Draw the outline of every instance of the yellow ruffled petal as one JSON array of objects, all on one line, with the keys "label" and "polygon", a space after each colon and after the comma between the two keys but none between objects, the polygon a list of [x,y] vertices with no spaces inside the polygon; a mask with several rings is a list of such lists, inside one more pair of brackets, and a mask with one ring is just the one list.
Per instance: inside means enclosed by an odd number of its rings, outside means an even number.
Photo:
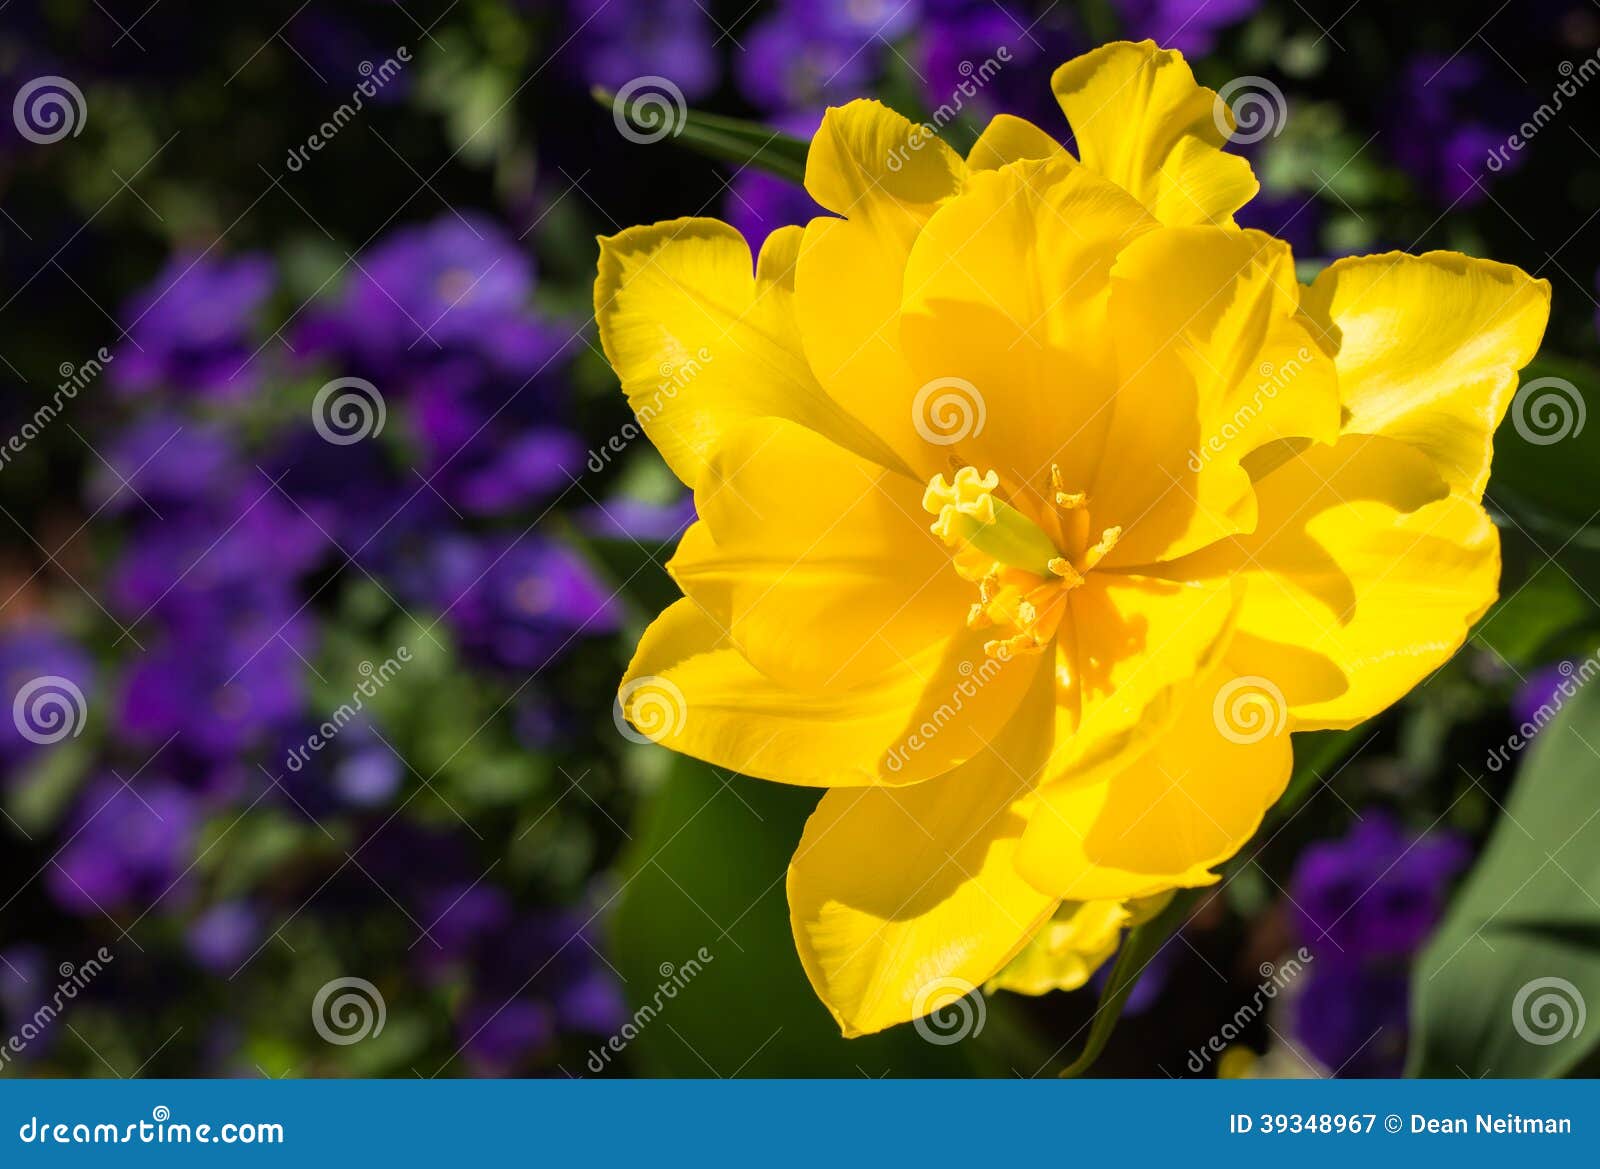
[{"label": "yellow ruffled petal", "polygon": [[1025,821],[1019,810],[1049,746],[1048,685],[1039,685],[991,750],[949,775],[913,787],[828,792],[808,822],[788,873],[788,894],[796,945],[814,989],[848,1036],[871,1033],[943,1008],[981,985],[1016,954],[1054,909],[1056,900],[1040,893],[1018,875],[1012,857]]},{"label": "yellow ruffled petal", "polygon": [[969,172],[998,169],[1012,162],[1027,160],[1048,160],[1060,157],[1071,157],[1061,144],[1045,131],[1027,120],[1008,114],[998,114],[992,119],[969,151],[966,161]]},{"label": "yellow ruffled petal", "polygon": [[962,628],[972,600],[972,586],[957,574],[946,546],[931,532],[920,502],[925,485],[874,464],[789,421],[768,419],[748,423],[726,437],[695,491],[700,520],[668,566],[682,590],[712,613],[756,669],[782,683],[804,689],[852,687],[893,669]]},{"label": "yellow ruffled petal", "polygon": [[1110,303],[1122,380],[1091,495],[1096,515],[1122,525],[1126,534],[1106,560],[1108,566],[1147,564],[1171,559],[1254,525],[1256,518],[1249,477],[1239,466],[1244,457],[1267,443],[1293,436],[1327,444],[1338,435],[1339,393],[1334,367],[1299,307],[1299,291],[1289,246],[1260,232],[1184,226],[1148,232],[1117,257]]},{"label": "yellow ruffled petal", "polygon": [[930,460],[913,426],[912,401],[917,388],[900,352],[899,318],[905,262],[916,236],[940,204],[960,191],[966,170],[961,158],[933,134],[874,101],[857,101],[827,111],[808,155],[806,187],[816,201],[846,218],[817,218],[807,225],[796,269],[796,307],[808,359],[820,383],[836,401],[859,418],[923,478],[945,467],[942,459]]},{"label": "yellow ruffled petal", "polygon": [[1126,899],[1216,882],[1211,869],[1231,856],[1253,836],[1264,814],[1282,793],[1293,766],[1286,713],[1258,699],[1254,680],[1236,674],[1229,659],[1191,686],[1175,719],[1143,752],[1121,769],[1086,783],[1069,777],[1041,788],[1017,853],[1018,868],[1039,890],[1072,900]]},{"label": "yellow ruffled petal", "polygon": [[1037,996],[1055,990],[1072,991],[1085,985],[1103,963],[1115,953],[1131,916],[1122,902],[1111,900],[1065,903],[1011,962],[984,986],[986,991],[1000,989]]},{"label": "yellow ruffled petal", "polygon": [[1172,566],[1173,571],[1213,577],[1233,576],[1247,582],[1236,643],[1229,656],[1246,672],[1265,677],[1286,696],[1298,730],[1353,726],[1381,712],[1451,657],[1497,594],[1500,563],[1498,532],[1478,502],[1451,494],[1428,458],[1420,449],[1383,436],[1347,435],[1332,447],[1313,447],[1283,460],[1255,484],[1262,514],[1257,529]]},{"label": "yellow ruffled petal", "polygon": [[1053,89],[1073,129],[1081,161],[1134,195],[1165,225],[1206,224],[1232,226],[1232,215],[1260,189],[1246,159],[1223,152],[1229,117],[1214,91],[1198,85],[1181,53],[1159,49],[1150,41],[1110,43],[1061,66],[1052,77]]},{"label": "yellow ruffled petal", "polygon": [[712,219],[682,219],[628,230],[602,240],[594,306],[601,342],[643,429],[679,478],[692,487],[721,436],[731,427],[751,417],[785,417],[823,433],[851,449],[891,464],[896,461],[879,442],[824,393],[806,363],[794,314],[791,274],[797,238],[791,233],[775,233],[764,248],[760,276],[753,275],[749,247],[738,230]]},{"label": "yellow ruffled petal", "polygon": [[1038,670],[1038,656],[1019,656],[1003,663],[984,655],[985,632],[964,630],[945,643],[930,645],[886,672],[857,686],[803,690],[783,685],[757,670],[733,645],[724,629],[693,600],[683,599],[666,609],[646,630],[618,693],[622,715],[643,735],[668,748],[749,776],[808,786],[909,785],[940,775],[981,754],[1008,721]]},{"label": "yellow ruffled petal", "polygon": [[1063,632],[1056,660],[1058,730],[1049,776],[1082,779],[1116,765],[1166,731],[1198,677],[1208,671],[1227,645],[1243,591],[1225,580],[1185,583],[1121,573],[1095,573],[1070,595],[1070,628]]},{"label": "yellow ruffled petal", "polygon": [[1337,260],[1320,274],[1306,297],[1308,311],[1329,324],[1340,343],[1336,360],[1343,404],[1348,414],[1345,432],[1385,435],[1411,444],[1426,452],[1451,489],[1480,499],[1489,473],[1492,436],[1515,394],[1518,372],[1535,355],[1548,320],[1551,292],[1549,281],[1533,279],[1515,267],[1447,252],[1433,252],[1417,257],[1394,254]]},{"label": "yellow ruffled petal", "polygon": [[1133,199],[1063,155],[1051,161],[1025,161],[971,176],[966,192],[942,206],[923,229],[907,262],[901,343],[921,391],[911,404],[917,433],[927,457],[996,470],[1013,501],[1026,496],[1035,515],[1053,512],[1052,464],[1076,490],[1087,485],[1110,421],[1116,369],[1107,316],[1112,267],[1120,251],[1156,224]]}]

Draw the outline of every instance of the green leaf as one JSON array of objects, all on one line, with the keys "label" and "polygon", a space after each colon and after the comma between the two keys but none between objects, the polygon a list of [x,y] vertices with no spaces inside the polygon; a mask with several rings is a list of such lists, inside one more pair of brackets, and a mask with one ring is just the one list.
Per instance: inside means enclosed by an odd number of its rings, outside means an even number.
[{"label": "green leaf", "polygon": [[1492,476],[1484,502],[1512,517],[1552,553],[1570,540],[1576,550],[1600,550],[1600,501],[1596,500],[1591,486],[1593,469],[1600,460],[1600,419],[1587,419],[1585,404],[1600,395],[1600,372],[1582,362],[1543,354],[1523,371],[1518,393],[1496,436]]},{"label": "green leaf", "polygon": [[1124,942],[1102,992],[1082,1052],[1059,1074],[1063,1078],[1078,1078],[1090,1070],[1107,1044],[1119,1019],[1125,1003],[1145,969],[1157,954],[1189,919],[1195,906],[1209,890],[1191,889],[1178,891],[1164,910],[1154,918],[1131,930]]},{"label": "green leaf", "polygon": [[1414,1037],[1407,1074],[1434,1077],[1543,1077],[1567,1074],[1593,1053],[1600,1036],[1600,1019],[1576,1026],[1587,1005],[1600,1006],[1600,771],[1600,686],[1587,686],[1578,693],[1540,735],[1528,755],[1484,853],[1454,901],[1443,925],[1417,962],[1413,978]]},{"label": "green leaf", "polygon": [[755,122],[686,109],[676,105],[669,111],[660,104],[663,95],[657,91],[625,100],[611,90],[596,86],[590,91],[597,103],[612,110],[620,128],[626,125],[642,144],[670,136],[686,146],[712,158],[762,170],[798,184],[803,183],[809,143]]},{"label": "green leaf", "polygon": [[784,881],[787,867],[817,792],[737,777],[679,757],[664,785],[644,804],[625,863],[626,882],[614,916],[611,954],[622,976],[635,1022],[588,1054],[585,1075],[630,1069],[654,1076],[899,1076],[972,1074],[963,1048],[924,1041],[912,1025],[848,1041],[817,998],[801,968],[790,929]]}]

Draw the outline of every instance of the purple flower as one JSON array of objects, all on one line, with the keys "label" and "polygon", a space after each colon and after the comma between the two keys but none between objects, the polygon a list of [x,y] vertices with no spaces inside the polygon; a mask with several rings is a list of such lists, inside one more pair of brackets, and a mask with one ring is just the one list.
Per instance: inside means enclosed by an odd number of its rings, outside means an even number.
[{"label": "purple flower", "polygon": [[458,1027],[463,1059],[476,1076],[500,1078],[515,1075],[553,1041],[556,1035],[556,1022],[548,1004],[521,999],[507,1001],[480,1000],[470,1003],[463,1012]]},{"label": "purple flower", "polygon": [[123,320],[129,336],[118,346],[108,372],[114,386],[129,394],[169,388],[206,396],[233,397],[250,392],[260,382],[259,369],[254,361],[256,316],[275,287],[273,262],[263,256],[245,256],[231,261],[210,256],[180,254],[174,257],[152,283],[124,306]]},{"label": "purple flower", "polygon": [[122,734],[133,743],[158,747],[176,735],[175,747],[203,759],[220,760],[259,745],[274,732],[294,722],[305,706],[307,659],[312,651],[310,630],[302,619],[285,614],[245,611],[232,614],[224,625],[191,624],[154,644],[128,669],[118,719]]},{"label": "purple flower", "polygon": [[440,541],[433,549],[422,578],[432,604],[438,608],[468,654],[482,661],[514,671],[540,670],[580,637],[614,632],[620,623],[620,606],[579,554],[529,533],[519,539],[455,537]]},{"label": "purple flower", "polygon": [[883,42],[855,30],[819,21],[804,6],[790,3],[757,22],[743,37],[745,50],[735,61],[735,77],[741,93],[752,103],[769,111],[819,108],[848,101],[865,89],[880,70]]},{"label": "purple flower", "polygon": [[584,83],[618,90],[634,79],[653,76],[668,78],[688,101],[697,100],[714,90],[720,79],[721,67],[713,42],[712,25],[704,9],[693,0],[568,0],[568,27],[573,30],[573,52]]},{"label": "purple flower", "polygon": [[136,788],[111,775],[91,784],[79,799],[68,842],[45,873],[45,883],[55,901],[70,912],[88,916],[128,908],[145,913],[175,888],[190,856],[198,814],[192,797],[170,780],[139,778]]},{"label": "purple flower", "polygon": [[[754,252],[758,252],[771,232],[786,225],[804,225],[812,219],[829,213],[814,201],[803,186],[750,166],[744,166],[736,173],[730,183],[724,203],[725,219],[743,233]],[[813,137],[821,121],[821,113],[794,115],[773,120],[773,127],[806,142]]]},{"label": "purple flower", "polygon": [[1324,217],[1323,208],[1314,195],[1301,192],[1272,193],[1263,190],[1235,214],[1239,227],[1258,229],[1288,242],[1297,258],[1320,256],[1320,233]]},{"label": "purple flower", "polygon": [[921,29],[919,52],[924,99],[941,126],[959,116],[978,124],[1001,112],[1027,118],[1052,133],[1066,130],[1066,122],[1047,84],[1048,70],[1082,51],[1086,46],[1073,30],[1059,22],[1039,20],[997,0],[933,0]]},{"label": "purple flower", "polygon": [[0,630],[0,699],[5,703],[0,719],[0,768],[9,779],[19,765],[49,746],[80,731],[87,712],[87,701],[93,696],[95,672],[89,656],[77,645],[43,622],[33,622]]},{"label": "purple flower", "polygon": [[1176,49],[1192,59],[1213,51],[1218,30],[1247,18],[1260,8],[1262,0],[1115,0],[1128,39],[1152,39],[1163,48]]},{"label": "purple flower", "polygon": [[1536,669],[1526,680],[1513,697],[1511,703],[1511,713],[1519,726],[1527,726],[1535,733],[1542,729],[1570,695],[1567,691],[1579,684],[1571,681],[1575,666],[1573,661],[1562,661]]},{"label": "purple flower", "polygon": [[692,494],[685,493],[679,500],[668,504],[651,503],[626,497],[617,498],[594,505],[582,513],[581,524],[584,531],[597,538],[663,543],[675,542],[697,518]]},{"label": "purple flower", "polygon": [[160,411],[136,421],[114,438],[104,451],[104,464],[96,463],[88,493],[90,503],[118,513],[148,507],[160,512],[168,508],[191,505],[212,499],[236,479],[241,457],[230,435],[222,427]]},{"label": "purple flower", "polygon": [[185,935],[189,951],[199,965],[213,973],[222,974],[231,973],[254,951],[260,940],[263,925],[260,913],[250,904],[240,901],[230,901],[217,904],[205,910],[193,921]]},{"label": "purple flower", "polygon": [[535,283],[531,257],[497,225],[484,217],[450,212],[427,224],[399,228],[359,257],[338,302],[311,314],[297,334],[296,348],[315,354],[331,353],[354,365],[355,372],[379,382],[379,390],[387,393],[442,357],[468,355],[508,374],[530,375],[548,360],[551,349],[549,329],[532,314],[529,302]]},{"label": "purple flower", "polygon": [[1504,149],[1511,126],[1503,124],[1504,110],[1516,108],[1515,98],[1481,56],[1465,50],[1449,58],[1430,53],[1417,55],[1401,74],[1398,98],[1392,103],[1391,138],[1396,162],[1427,192],[1443,203],[1468,207],[1481,199],[1492,174],[1515,169],[1522,163],[1522,154]]},{"label": "purple flower", "polygon": [[1294,1035],[1327,1070],[1343,1078],[1395,1077],[1402,1071],[1407,1043],[1409,979],[1404,964],[1375,966],[1319,959],[1309,970],[1309,978],[1290,1009]]},{"label": "purple flower", "polygon": [[[581,439],[553,423],[560,392],[548,377],[520,383],[492,374],[486,375],[469,364],[457,362],[441,368],[417,389],[414,405],[415,426],[425,456],[421,471],[434,489],[459,510],[480,515],[497,514],[540,499],[568,486],[581,472],[587,454]],[[549,349],[541,364],[549,366],[572,338],[541,331]]]},{"label": "purple flower", "polygon": [[1422,944],[1442,913],[1449,884],[1471,859],[1467,842],[1453,831],[1437,830],[1420,836],[1404,831],[1388,812],[1371,808],[1343,839],[1311,845],[1300,857],[1291,879],[1290,894],[1297,908],[1301,936],[1321,961],[1331,950],[1348,957],[1409,955]]}]

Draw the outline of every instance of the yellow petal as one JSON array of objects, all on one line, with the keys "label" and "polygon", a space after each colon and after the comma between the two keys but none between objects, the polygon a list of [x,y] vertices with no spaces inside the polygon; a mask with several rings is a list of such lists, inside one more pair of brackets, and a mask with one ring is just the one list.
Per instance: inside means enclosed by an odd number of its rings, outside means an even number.
[{"label": "yellow petal", "polygon": [[1137,197],[1163,223],[1171,225],[1211,223],[1230,227],[1233,214],[1260,189],[1246,159],[1223,152],[1229,120],[1214,91],[1198,85],[1182,55],[1145,41],[1111,43],[1060,66],[1052,80],[1053,89],[1074,131],[1081,161]]},{"label": "yellow petal", "polygon": [[1290,736],[1282,708],[1257,700],[1256,681],[1236,675],[1228,659],[1191,687],[1175,719],[1144,751],[1121,769],[1091,782],[1076,782],[1070,777],[1042,788],[1017,853],[1018,869],[1040,890],[1071,900],[1144,897],[1172,888],[1197,887],[1215,882],[1211,868],[1229,858],[1252,837],[1264,813],[1281,794],[1292,768]]},{"label": "yellow petal", "polygon": [[1115,353],[1106,323],[1112,266],[1121,250],[1155,224],[1134,199],[1062,155],[1051,161],[1025,161],[971,176],[966,192],[942,206],[919,235],[907,265],[901,344],[921,388],[912,405],[919,437],[929,457],[996,470],[1010,495],[1029,497],[1033,515],[1053,513],[1050,467],[1056,463],[1076,490],[1085,487],[1111,420],[1110,399],[1115,390]]},{"label": "yellow petal", "polygon": [[773,416],[793,419],[871,457],[894,463],[893,456],[820,389],[806,362],[795,321],[791,288],[795,235],[775,232],[763,252],[761,278],[754,276],[748,245],[736,229],[712,219],[684,219],[629,229],[602,241],[594,310],[602,345],[646,434],[682,481],[692,486],[724,431],[747,418]]},{"label": "yellow petal", "polygon": [[1333,325],[1340,340],[1336,361],[1348,432],[1387,435],[1425,451],[1451,488],[1480,499],[1489,473],[1492,436],[1514,395],[1518,371],[1534,357],[1547,323],[1551,293],[1549,281],[1533,279],[1515,267],[1444,251],[1413,257],[1395,253],[1336,261],[1320,274],[1307,295],[1307,311]]},{"label": "yellow petal", "polygon": [[1038,670],[1039,656],[1018,656],[1003,664],[985,656],[982,646],[989,633],[964,630],[947,642],[929,646],[883,674],[855,687],[802,690],[782,685],[754,668],[728,639],[725,630],[693,600],[685,598],[666,609],[646,630],[618,693],[623,715],[641,734],[671,749],[750,776],[809,786],[849,786],[914,784],[944,773],[979,754],[1009,720]]},{"label": "yellow petal", "polygon": [[1008,114],[998,114],[992,119],[969,151],[966,162],[969,172],[998,169],[1012,162],[1024,160],[1047,160],[1062,156],[1070,157],[1062,146],[1046,132],[1027,120]]},{"label": "yellow petal", "polygon": [[914,429],[911,404],[916,388],[899,350],[899,318],[905,262],[916,235],[941,203],[960,191],[966,169],[960,157],[928,131],[873,101],[855,101],[827,112],[811,146],[805,185],[817,202],[846,218],[817,218],[807,225],[796,268],[796,308],[811,368],[832,398],[860,419],[924,479],[945,466],[942,460],[930,460]]},{"label": "yellow petal", "polygon": [[1118,948],[1124,926],[1129,925],[1130,913],[1119,900],[1064,903],[1053,917],[1042,926],[1023,950],[985,986],[986,990],[1003,989],[1027,995],[1040,995],[1053,990],[1071,991],[1082,987]]},{"label": "yellow petal", "polygon": [[668,567],[684,592],[709,609],[754,667],[781,682],[801,688],[849,688],[893,669],[961,629],[973,598],[971,585],[957,576],[947,549],[931,532],[920,502],[925,485],[848,452],[815,433],[778,418],[748,423],[728,436],[713,458],[695,493],[700,518]]},{"label": "yellow petal", "polygon": [[1171,559],[1255,524],[1249,477],[1239,463],[1259,446],[1293,436],[1328,443],[1339,433],[1339,398],[1335,369],[1301,311],[1292,258],[1288,246],[1260,232],[1204,227],[1165,228],[1142,236],[1117,257],[1109,311],[1115,328],[1122,382],[1099,471],[1089,492],[1097,522],[1122,524],[1125,535],[1105,562],[1109,566],[1146,564]]},{"label": "yellow petal", "polygon": [[1066,775],[1080,779],[1137,751],[1170,724],[1198,675],[1207,671],[1226,646],[1243,591],[1225,580],[1185,583],[1121,573],[1092,573],[1083,586],[1070,593],[1070,627],[1063,634],[1057,657],[1058,736],[1050,766],[1051,779]]},{"label": "yellow petal", "polygon": [[1245,671],[1266,677],[1287,696],[1298,729],[1350,727],[1384,710],[1451,657],[1498,593],[1499,535],[1480,504],[1459,495],[1450,496],[1433,465],[1419,449],[1383,436],[1347,435],[1332,447],[1313,447],[1284,460],[1255,484],[1262,515],[1255,533],[1238,537],[1172,566],[1174,571],[1203,575],[1235,575],[1247,583],[1236,642],[1229,654]]},{"label": "yellow petal", "polygon": [[1039,685],[991,750],[949,775],[912,787],[828,792],[808,821],[788,874],[788,895],[796,944],[812,986],[848,1036],[872,1033],[944,1007],[983,984],[1025,944],[1055,907],[1055,899],[1039,893],[1019,876],[1013,864],[1014,847],[1025,822],[1018,810],[1049,747],[1048,685]]}]

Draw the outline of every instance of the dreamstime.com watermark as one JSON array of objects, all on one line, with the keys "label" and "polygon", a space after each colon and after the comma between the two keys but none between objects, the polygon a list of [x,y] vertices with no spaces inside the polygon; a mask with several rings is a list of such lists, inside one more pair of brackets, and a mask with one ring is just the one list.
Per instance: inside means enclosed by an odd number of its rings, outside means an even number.
[{"label": "dreamstime.com watermark", "polygon": [[91,958],[76,966],[69,962],[63,963],[56,969],[60,979],[51,997],[40,1005],[7,1040],[4,1046],[0,1048],[0,1068],[24,1054],[30,1044],[46,1032],[64,1010],[113,960],[113,954],[102,945]]},{"label": "dreamstime.com watermark", "polygon": [[1012,59],[1010,47],[1002,44],[976,67],[968,60],[961,61],[957,68],[964,80],[958,83],[948,99],[935,110],[928,121],[913,125],[905,143],[893,148],[885,162],[891,172],[899,172],[914,154],[938,138],[940,132],[960,117],[969,102],[991,82]]},{"label": "dreamstime.com watermark", "polygon": [[605,1070],[614,1055],[621,1054],[626,1048],[664,1009],[664,1000],[671,1001],[714,960],[714,955],[702,945],[693,957],[675,967],[671,962],[661,964],[658,971],[662,979],[650,1001],[641,1005],[625,1023],[600,1047],[590,1051],[586,1065],[592,1073],[599,1074]]},{"label": "dreamstime.com watermark", "polygon": [[401,46],[395,50],[394,54],[375,67],[370,61],[362,61],[358,69],[364,80],[358,84],[347,102],[343,103],[300,145],[289,149],[286,164],[289,171],[299,173],[310,159],[311,155],[322,150],[363,111],[367,100],[375,98],[413,59],[409,47]]},{"label": "dreamstime.com watermark", "polygon": [[1505,742],[1489,751],[1484,762],[1489,771],[1498,773],[1552,721],[1568,701],[1577,695],[1578,691],[1600,673],[1600,649],[1580,662],[1562,661],[1557,668],[1561,678],[1528,719],[1521,723]]},{"label": "dreamstime.com watermark", "polygon": [[413,656],[409,647],[401,645],[394,655],[375,668],[370,661],[361,661],[358,671],[363,678],[352,693],[350,699],[339,706],[302,744],[292,748],[286,757],[285,764],[289,771],[298,773],[313,754],[319,752],[326,746],[363,711],[366,701],[372,698],[398,674],[405,664],[410,664]]},{"label": "dreamstime.com watermark", "polygon": [[1200,448],[1189,452],[1187,467],[1193,473],[1198,474],[1212,458],[1220,454],[1246,431],[1268,403],[1276,399],[1282,390],[1302,374],[1315,355],[1309,348],[1302,346],[1293,357],[1279,365],[1262,361],[1257,370],[1260,379],[1249,401],[1242,404]]},{"label": "dreamstime.com watermark", "polygon": [[885,765],[890,772],[898,773],[913,755],[927,747],[943,728],[956,719],[969,701],[1001,672],[1009,659],[1005,656],[998,655],[994,657],[987,657],[976,667],[969,661],[962,661],[956,668],[962,679],[951,692],[948,698],[933,711],[905,738],[890,749]]},{"label": "dreamstime.com watermark", "polygon": [[386,403],[380,391],[371,381],[357,377],[341,377],[323,385],[312,400],[312,425],[321,438],[334,445],[351,445],[366,438],[380,436],[386,422]]},{"label": "dreamstime.com watermark", "polygon": [[93,357],[77,366],[64,361],[57,369],[61,379],[49,400],[40,405],[33,413],[0,448],[0,469],[3,469],[52,423],[60,415],[66,403],[75,399],[80,391],[96,380],[113,359],[113,354],[102,346]]},{"label": "dreamstime.com watermark", "polygon": [[1522,985],[1513,999],[1511,1014],[1514,1029],[1524,1041],[1539,1046],[1547,1046],[1581,1035],[1586,1022],[1586,1003],[1579,989],[1572,982],[1557,976],[1547,976],[1530,980]]},{"label": "dreamstime.com watermark", "polygon": [[1213,104],[1213,121],[1218,132],[1235,145],[1250,145],[1281,134],[1287,122],[1287,102],[1280,88],[1266,77],[1247,75],[1232,79],[1217,91]]},{"label": "dreamstime.com watermark", "polygon": [[49,145],[80,134],[87,121],[87,105],[82,91],[69,79],[55,74],[34,78],[19,89],[13,103],[13,122],[19,134],[28,141],[38,145]]},{"label": "dreamstime.com watermark", "polygon": [[1551,445],[1582,433],[1586,421],[1586,403],[1580,390],[1570,380],[1552,376],[1543,376],[1524,383],[1517,391],[1510,410],[1514,429],[1521,438],[1534,445]]},{"label": "dreamstime.com watermark", "polygon": [[628,80],[615,94],[613,100],[613,121],[620,134],[628,140],[637,144],[652,144],[681,133],[687,121],[687,103],[681,88],[670,79],[659,75],[645,75]]},{"label": "dreamstime.com watermark", "polygon": [[1291,956],[1275,965],[1269,962],[1262,963],[1259,970],[1262,980],[1251,999],[1241,1005],[1216,1033],[1199,1047],[1189,1051],[1186,1065],[1191,1074],[1201,1074],[1216,1056],[1224,1052],[1285,988],[1294,982],[1313,961],[1313,954],[1303,945]]},{"label": "dreamstime.com watermark", "polygon": [[587,467],[593,473],[598,473],[606,467],[614,456],[623,453],[631,443],[643,433],[643,428],[654,419],[666,403],[675,400],[681,390],[696,378],[714,360],[709,348],[701,347],[695,354],[678,363],[664,362],[659,366],[660,381],[650,400],[634,408],[635,421],[625,424],[602,445],[588,452]]},{"label": "dreamstime.com watermark", "polygon": [[912,422],[917,433],[924,441],[937,446],[948,446],[982,434],[987,419],[985,398],[973,383],[960,377],[940,377],[927,382],[914,395],[912,403]]},{"label": "dreamstime.com watermark", "polygon": [[1511,160],[1512,155],[1521,151],[1563,110],[1566,99],[1574,98],[1586,84],[1600,74],[1600,50],[1575,66],[1569,61],[1563,61],[1557,68],[1563,79],[1558,82],[1549,100],[1543,103],[1500,145],[1489,150],[1485,164],[1489,171],[1499,173]]},{"label": "dreamstime.com watermark", "polygon": [[1214,726],[1224,739],[1238,745],[1251,745],[1282,733],[1286,725],[1288,710],[1286,698],[1280,688],[1268,678],[1256,675],[1234,677],[1220,686],[1214,698],[1212,710]]},{"label": "dreamstime.com watermark", "polygon": [[170,1107],[158,1105],[152,1110],[150,1119],[120,1124],[101,1122],[54,1122],[34,1116],[18,1128],[20,1142],[28,1144],[284,1144],[286,1138],[283,1124],[273,1122],[225,1122],[221,1124],[172,1122]]},{"label": "dreamstime.com watermark", "polygon": [[36,745],[47,746],[81,734],[87,720],[87,703],[83,692],[73,680],[59,675],[45,675],[29,680],[19,688],[13,701],[12,716],[14,726],[21,736]]},{"label": "dreamstime.com watermark", "polygon": [[632,679],[622,686],[613,707],[613,721],[619,733],[633,743],[660,743],[664,738],[681,733],[688,719],[687,701],[681,689],[668,678],[650,675]]},{"label": "dreamstime.com watermark", "polygon": [[313,1000],[311,1014],[314,1029],[325,1042],[338,1046],[348,1046],[381,1034],[386,1022],[386,1003],[380,991],[372,982],[360,977],[348,976],[330,980],[319,989]]},{"label": "dreamstime.com watermark", "polygon": [[954,977],[943,977],[931,981],[920,988],[914,999],[912,1008],[914,1028],[925,1041],[940,1046],[949,1046],[981,1033],[986,1022],[987,1008],[986,1000],[973,983]]}]

